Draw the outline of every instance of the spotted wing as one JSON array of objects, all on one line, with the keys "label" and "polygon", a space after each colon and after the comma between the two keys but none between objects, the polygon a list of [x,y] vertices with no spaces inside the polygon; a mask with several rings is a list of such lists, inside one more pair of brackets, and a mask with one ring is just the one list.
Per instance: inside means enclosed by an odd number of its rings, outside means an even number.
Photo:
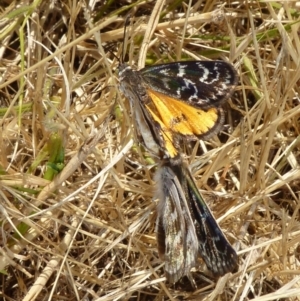
[{"label": "spotted wing", "polygon": [[151,90],[157,91],[170,97],[175,98],[188,103],[189,104],[204,109],[219,106],[221,102],[229,98],[238,82],[237,73],[232,65],[223,61],[187,61],[185,62],[176,62],[148,67],[140,70],[144,80]]},{"label": "spotted wing", "polygon": [[238,265],[238,258],[236,252],[227,240],[200,193],[187,167],[184,170],[184,178],[186,182],[187,192],[187,198],[189,202],[193,217],[197,235],[199,247],[199,253],[206,264],[208,269],[212,272],[214,276],[222,276],[237,269]]},{"label": "spotted wing", "polygon": [[156,174],[157,188],[157,195],[159,199],[159,204],[157,209],[158,213],[156,228],[158,247],[160,256],[165,262],[165,272],[168,281],[172,283],[176,282],[185,275],[189,275],[191,268],[195,266],[198,252],[198,242],[193,222],[185,195],[177,177],[169,166],[161,166]]}]

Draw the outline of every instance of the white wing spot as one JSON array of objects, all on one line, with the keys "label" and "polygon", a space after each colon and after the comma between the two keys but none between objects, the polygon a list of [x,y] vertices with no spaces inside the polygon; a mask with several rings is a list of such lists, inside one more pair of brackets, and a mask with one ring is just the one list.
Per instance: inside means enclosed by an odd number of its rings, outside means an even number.
[{"label": "white wing spot", "polygon": [[182,64],[181,65],[180,63],[178,72],[177,76],[180,77],[184,77],[186,74],[185,70],[187,66]]}]

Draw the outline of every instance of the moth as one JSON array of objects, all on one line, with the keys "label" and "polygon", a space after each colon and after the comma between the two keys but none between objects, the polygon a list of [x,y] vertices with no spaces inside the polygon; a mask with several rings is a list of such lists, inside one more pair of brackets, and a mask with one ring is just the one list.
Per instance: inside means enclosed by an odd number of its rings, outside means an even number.
[{"label": "moth", "polygon": [[238,258],[236,252],[227,240],[208,207],[198,189],[186,164],[182,162],[174,165],[167,161],[157,170],[155,178],[157,184],[156,195],[160,201],[157,209],[158,215],[156,225],[157,238],[159,255],[165,262],[165,269],[166,277],[170,283],[175,283],[185,275],[189,276],[191,267],[196,266],[198,256],[200,255],[211,272],[215,276],[221,276],[236,269],[238,264]]},{"label": "moth", "polygon": [[236,71],[231,64],[221,61],[185,61],[156,65],[144,68],[138,71],[133,69],[125,63],[119,64],[119,75],[120,89],[130,102],[132,112],[137,124],[137,131],[147,149],[155,156],[174,158],[180,154],[180,145],[183,140],[195,140],[202,139],[206,140],[218,133],[224,121],[224,114],[220,104],[230,96],[237,83]]}]

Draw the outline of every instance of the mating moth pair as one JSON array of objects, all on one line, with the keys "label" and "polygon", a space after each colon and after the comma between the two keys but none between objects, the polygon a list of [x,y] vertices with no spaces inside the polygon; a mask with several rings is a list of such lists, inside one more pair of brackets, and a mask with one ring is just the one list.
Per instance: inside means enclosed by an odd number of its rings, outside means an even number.
[{"label": "mating moth pair", "polygon": [[119,88],[130,102],[132,113],[137,125],[137,131],[143,143],[150,152],[161,161],[156,175],[158,204],[158,213],[156,229],[159,254],[165,262],[165,270],[168,281],[175,284],[181,277],[190,273],[190,269],[196,265],[198,254],[202,257],[208,268],[215,276],[221,276],[236,269],[238,260],[236,252],[229,243],[217,223],[199,191],[187,166],[182,159],[180,152],[180,144],[184,141],[202,139],[208,139],[219,131],[224,121],[224,113],[220,106],[231,94],[237,83],[237,73],[231,64],[221,61],[183,61],[147,67],[137,71],[122,61],[119,66]]}]

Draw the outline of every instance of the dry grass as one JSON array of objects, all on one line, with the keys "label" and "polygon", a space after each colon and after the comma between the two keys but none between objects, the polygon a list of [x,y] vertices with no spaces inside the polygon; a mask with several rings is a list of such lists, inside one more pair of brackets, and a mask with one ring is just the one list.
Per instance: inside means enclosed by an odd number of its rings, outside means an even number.
[{"label": "dry grass", "polygon": [[[29,4],[21,3],[17,5],[2,1],[1,12],[0,153],[1,245],[0,264],[1,278],[0,295],[3,300],[259,300],[296,300],[300,294],[299,249],[300,233],[299,211],[300,203],[300,38],[300,1],[229,1],[221,8],[219,1],[195,1],[191,7],[181,1],[157,2],[158,11],[154,10],[155,1],[135,3],[128,1],[99,1],[93,8],[80,1],[43,1]],[[130,62],[139,66],[183,59],[219,58],[231,61],[239,72],[239,86],[226,108],[226,124],[221,134],[210,141],[185,147],[198,187],[219,197],[209,204],[229,239],[238,251],[240,264],[238,272],[217,280],[210,277],[201,263],[193,275],[199,289],[192,292],[186,279],[172,287],[165,282],[162,265],[157,253],[155,234],[155,203],[152,199],[154,163],[136,142],[129,113],[129,106],[116,89],[115,69],[118,63],[110,52],[120,55],[125,16],[129,11],[134,17],[129,28],[128,49]]]}]

